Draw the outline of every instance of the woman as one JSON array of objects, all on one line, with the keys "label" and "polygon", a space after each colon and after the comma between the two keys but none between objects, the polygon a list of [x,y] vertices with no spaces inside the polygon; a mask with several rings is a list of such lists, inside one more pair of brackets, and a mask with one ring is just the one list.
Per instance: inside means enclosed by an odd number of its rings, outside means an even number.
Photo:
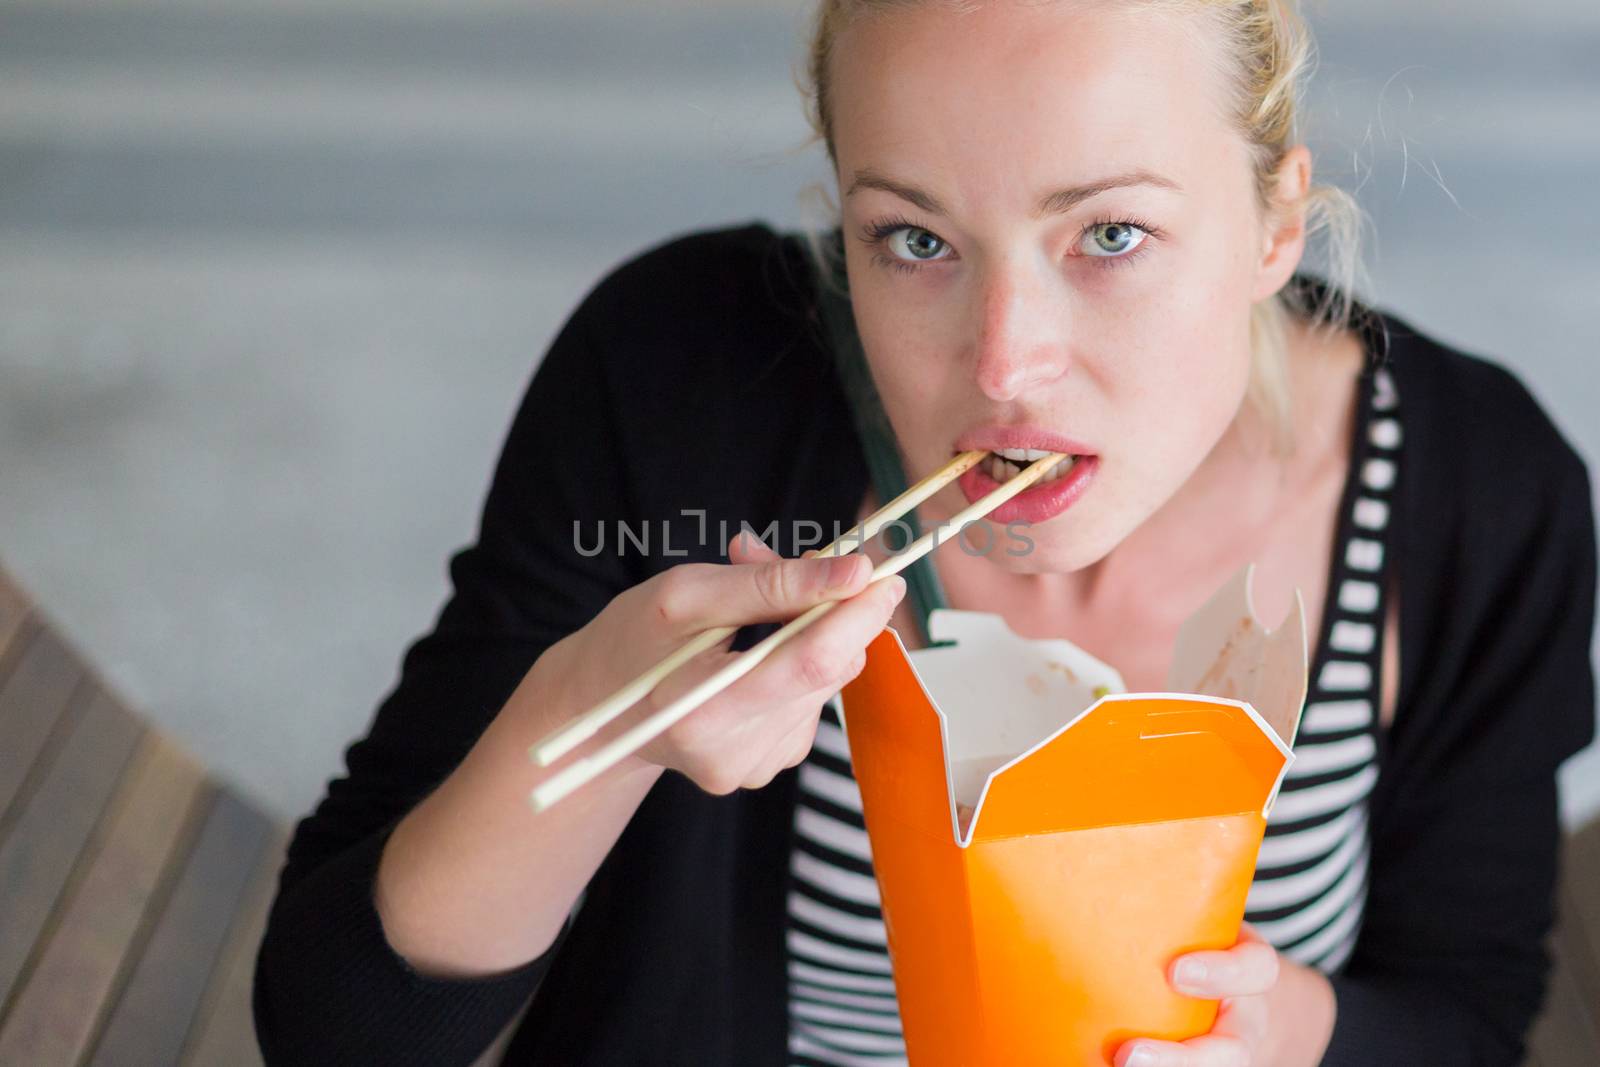
[{"label": "woman", "polygon": [[[811,52],[813,118],[837,171],[841,226],[816,244],[757,225],[693,235],[642,254],[591,291],[546,354],[509,434],[474,545],[453,559],[454,594],[317,811],[299,825],[260,955],[255,1012],[269,1063],[468,1063],[532,996],[506,1063],[861,1064],[905,1059],[843,741],[827,705],[886,622],[913,643],[934,604],[1000,613],[1019,634],[1065,636],[1119,667],[1132,689],[1159,689],[1175,627],[1240,565],[1255,560],[1260,614],[1275,620],[1301,588],[1318,645],[1297,769],[1273,815],[1239,945],[1173,961],[1175,988],[1223,1002],[1213,1033],[1179,1044],[1136,1037],[1117,1050],[1118,1066],[1513,1064],[1542,993],[1557,835],[1554,771],[1592,735],[1593,524],[1585,468],[1512,376],[1351,304],[1346,241],[1336,240],[1331,285],[1296,274],[1311,229],[1347,234],[1348,201],[1310,183],[1311,159],[1292,133],[1308,42],[1288,0],[966,4],[824,0]],[[741,624],[744,640],[826,598],[845,601],[820,624],[638,754],[550,811],[530,815],[528,747],[703,628]],[[792,559],[896,490],[968,449],[1069,451],[1072,466],[990,517],[1026,524],[1029,552],[941,550],[924,568],[868,588],[865,561]],[[924,524],[948,517],[1017,469],[997,460],[921,507]],[[649,701],[669,700],[734,653],[722,648],[675,675]],[[748,538],[718,543],[742,521],[773,531],[777,552]]]}]

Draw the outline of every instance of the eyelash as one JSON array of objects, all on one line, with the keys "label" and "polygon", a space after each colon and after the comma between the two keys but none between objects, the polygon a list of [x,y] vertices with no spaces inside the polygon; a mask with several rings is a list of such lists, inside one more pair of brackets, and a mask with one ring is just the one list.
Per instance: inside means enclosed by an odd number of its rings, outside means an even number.
[{"label": "eyelash", "polygon": [[[909,274],[921,270],[924,265],[908,262],[883,251],[883,242],[896,231],[907,228],[920,229],[930,233],[936,232],[897,215],[869,223],[861,231],[860,238],[875,250],[874,263],[891,267]],[[1130,266],[1146,252],[1150,243],[1149,238],[1160,238],[1163,234],[1155,226],[1136,217],[1100,218],[1087,224],[1077,235],[1080,241],[1094,229],[1101,226],[1118,225],[1134,227],[1146,233],[1147,237],[1134,251],[1121,256],[1086,257],[1095,261],[1095,267],[1099,269],[1121,269]]]}]

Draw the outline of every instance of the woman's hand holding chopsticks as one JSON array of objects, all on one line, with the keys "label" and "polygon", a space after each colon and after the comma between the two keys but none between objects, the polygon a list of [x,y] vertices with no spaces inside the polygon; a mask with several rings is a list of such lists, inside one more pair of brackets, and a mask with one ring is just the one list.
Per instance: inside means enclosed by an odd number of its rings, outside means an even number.
[{"label": "woman's hand holding chopsticks", "polygon": [[[398,823],[386,844],[378,868],[375,902],[385,935],[396,952],[422,973],[455,977],[486,976],[514,968],[549,949],[574,903],[665,767],[679,771],[714,794],[763,785],[808,753],[824,700],[863,668],[866,645],[883,629],[906,587],[897,575],[868,586],[871,563],[864,556],[783,560],[752,536],[744,535],[730,549],[731,564],[682,564],[616,596],[591,622],[545,650],[454,773]],[[605,765],[568,801],[528,817],[527,790],[553,778],[563,766],[529,767],[529,745],[558,731],[691,637],[708,630],[790,620],[825,602],[838,605],[735,681],[625,758]],[[730,631],[690,658],[644,696],[570,748],[580,760],[733,661]]]},{"label": "woman's hand holding chopsticks", "polygon": [[[697,634],[707,630],[789,620],[826,601],[849,599],[722,691],[639,749],[634,758],[683,773],[706,791],[719,794],[765,785],[783,769],[797,765],[809,751],[823,703],[864,667],[866,646],[885,627],[906,586],[897,574],[866,588],[873,565],[862,555],[784,559],[746,531],[729,546],[730,565],[688,564],[677,566],[618,596],[587,626],[552,647],[540,661],[563,679],[563,703],[580,711]],[[665,678],[601,737],[612,737],[650,713],[667,706],[734,659],[730,634]]]}]

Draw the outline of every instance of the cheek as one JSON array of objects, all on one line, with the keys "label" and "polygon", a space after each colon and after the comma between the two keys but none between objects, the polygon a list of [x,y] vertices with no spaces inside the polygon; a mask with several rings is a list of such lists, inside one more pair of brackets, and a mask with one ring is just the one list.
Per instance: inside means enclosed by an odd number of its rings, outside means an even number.
[{"label": "cheek", "polygon": [[1113,440],[1120,442],[1122,487],[1118,495],[1137,513],[1146,513],[1177,491],[1227,431],[1247,393],[1250,373],[1248,304],[1208,287],[1191,287],[1182,293],[1150,300],[1140,316],[1137,351],[1130,345],[1128,358],[1120,363],[1116,379],[1106,382],[1111,404]]},{"label": "cheek", "polygon": [[1247,389],[1250,375],[1250,314],[1252,289],[1251,244],[1244,236],[1254,231],[1247,200],[1239,197],[1209,205],[1178,246],[1167,249],[1159,272],[1149,272],[1149,282],[1137,293],[1145,343],[1144,359],[1139,362],[1140,387],[1148,400],[1170,409],[1174,431],[1214,442],[1237,411]]},{"label": "cheek", "polygon": [[884,407],[904,446],[913,452],[952,397],[961,395],[961,363],[950,339],[959,336],[958,306],[949,299],[938,299],[921,280],[899,285],[879,278],[880,269],[871,267],[851,282],[857,328],[863,346],[870,355],[871,372]]},{"label": "cheek", "polygon": [[1215,420],[1233,415],[1249,383],[1249,328],[1248,305],[1212,297],[1201,290],[1197,297],[1164,298],[1149,302],[1138,313],[1137,324],[1112,332],[1123,337],[1122,354],[1108,361],[1108,392],[1122,396],[1136,419],[1133,424],[1151,427],[1166,425],[1176,432],[1220,433]]}]

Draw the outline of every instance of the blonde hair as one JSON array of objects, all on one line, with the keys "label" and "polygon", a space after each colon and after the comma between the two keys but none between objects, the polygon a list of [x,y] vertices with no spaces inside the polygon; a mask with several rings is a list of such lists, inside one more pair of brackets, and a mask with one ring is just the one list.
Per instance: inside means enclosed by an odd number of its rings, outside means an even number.
[{"label": "blonde hair", "polygon": [[[1235,90],[1232,112],[1235,124],[1250,147],[1260,207],[1273,211],[1275,174],[1285,156],[1298,142],[1298,120],[1304,88],[1314,64],[1314,42],[1294,0],[1114,0],[1129,9],[1158,8],[1209,17],[1221,32]],[[1292,316],[1300,316],[1331,332],[1352,325],[1359,308],[1354,293],[1362,277],[1360,246],[1363,215],[1353,196],[1334,185],[1313,184],[1304,202],[1308,245],[1320,236],[1327,284],[1320,294],[1293,281],[1271,298],[1253,307],[1250,328],[1252,361],[1248,399],[1265,418],[1281,451],[1292,447],[1287,331]],[[983,6],[981,0],[819,0],[802,85],[814,141],[824,142],[830,161],[837,163],[833,138],[830,63],[837,34],[859,18],[936,3],[966,13]]]}]

